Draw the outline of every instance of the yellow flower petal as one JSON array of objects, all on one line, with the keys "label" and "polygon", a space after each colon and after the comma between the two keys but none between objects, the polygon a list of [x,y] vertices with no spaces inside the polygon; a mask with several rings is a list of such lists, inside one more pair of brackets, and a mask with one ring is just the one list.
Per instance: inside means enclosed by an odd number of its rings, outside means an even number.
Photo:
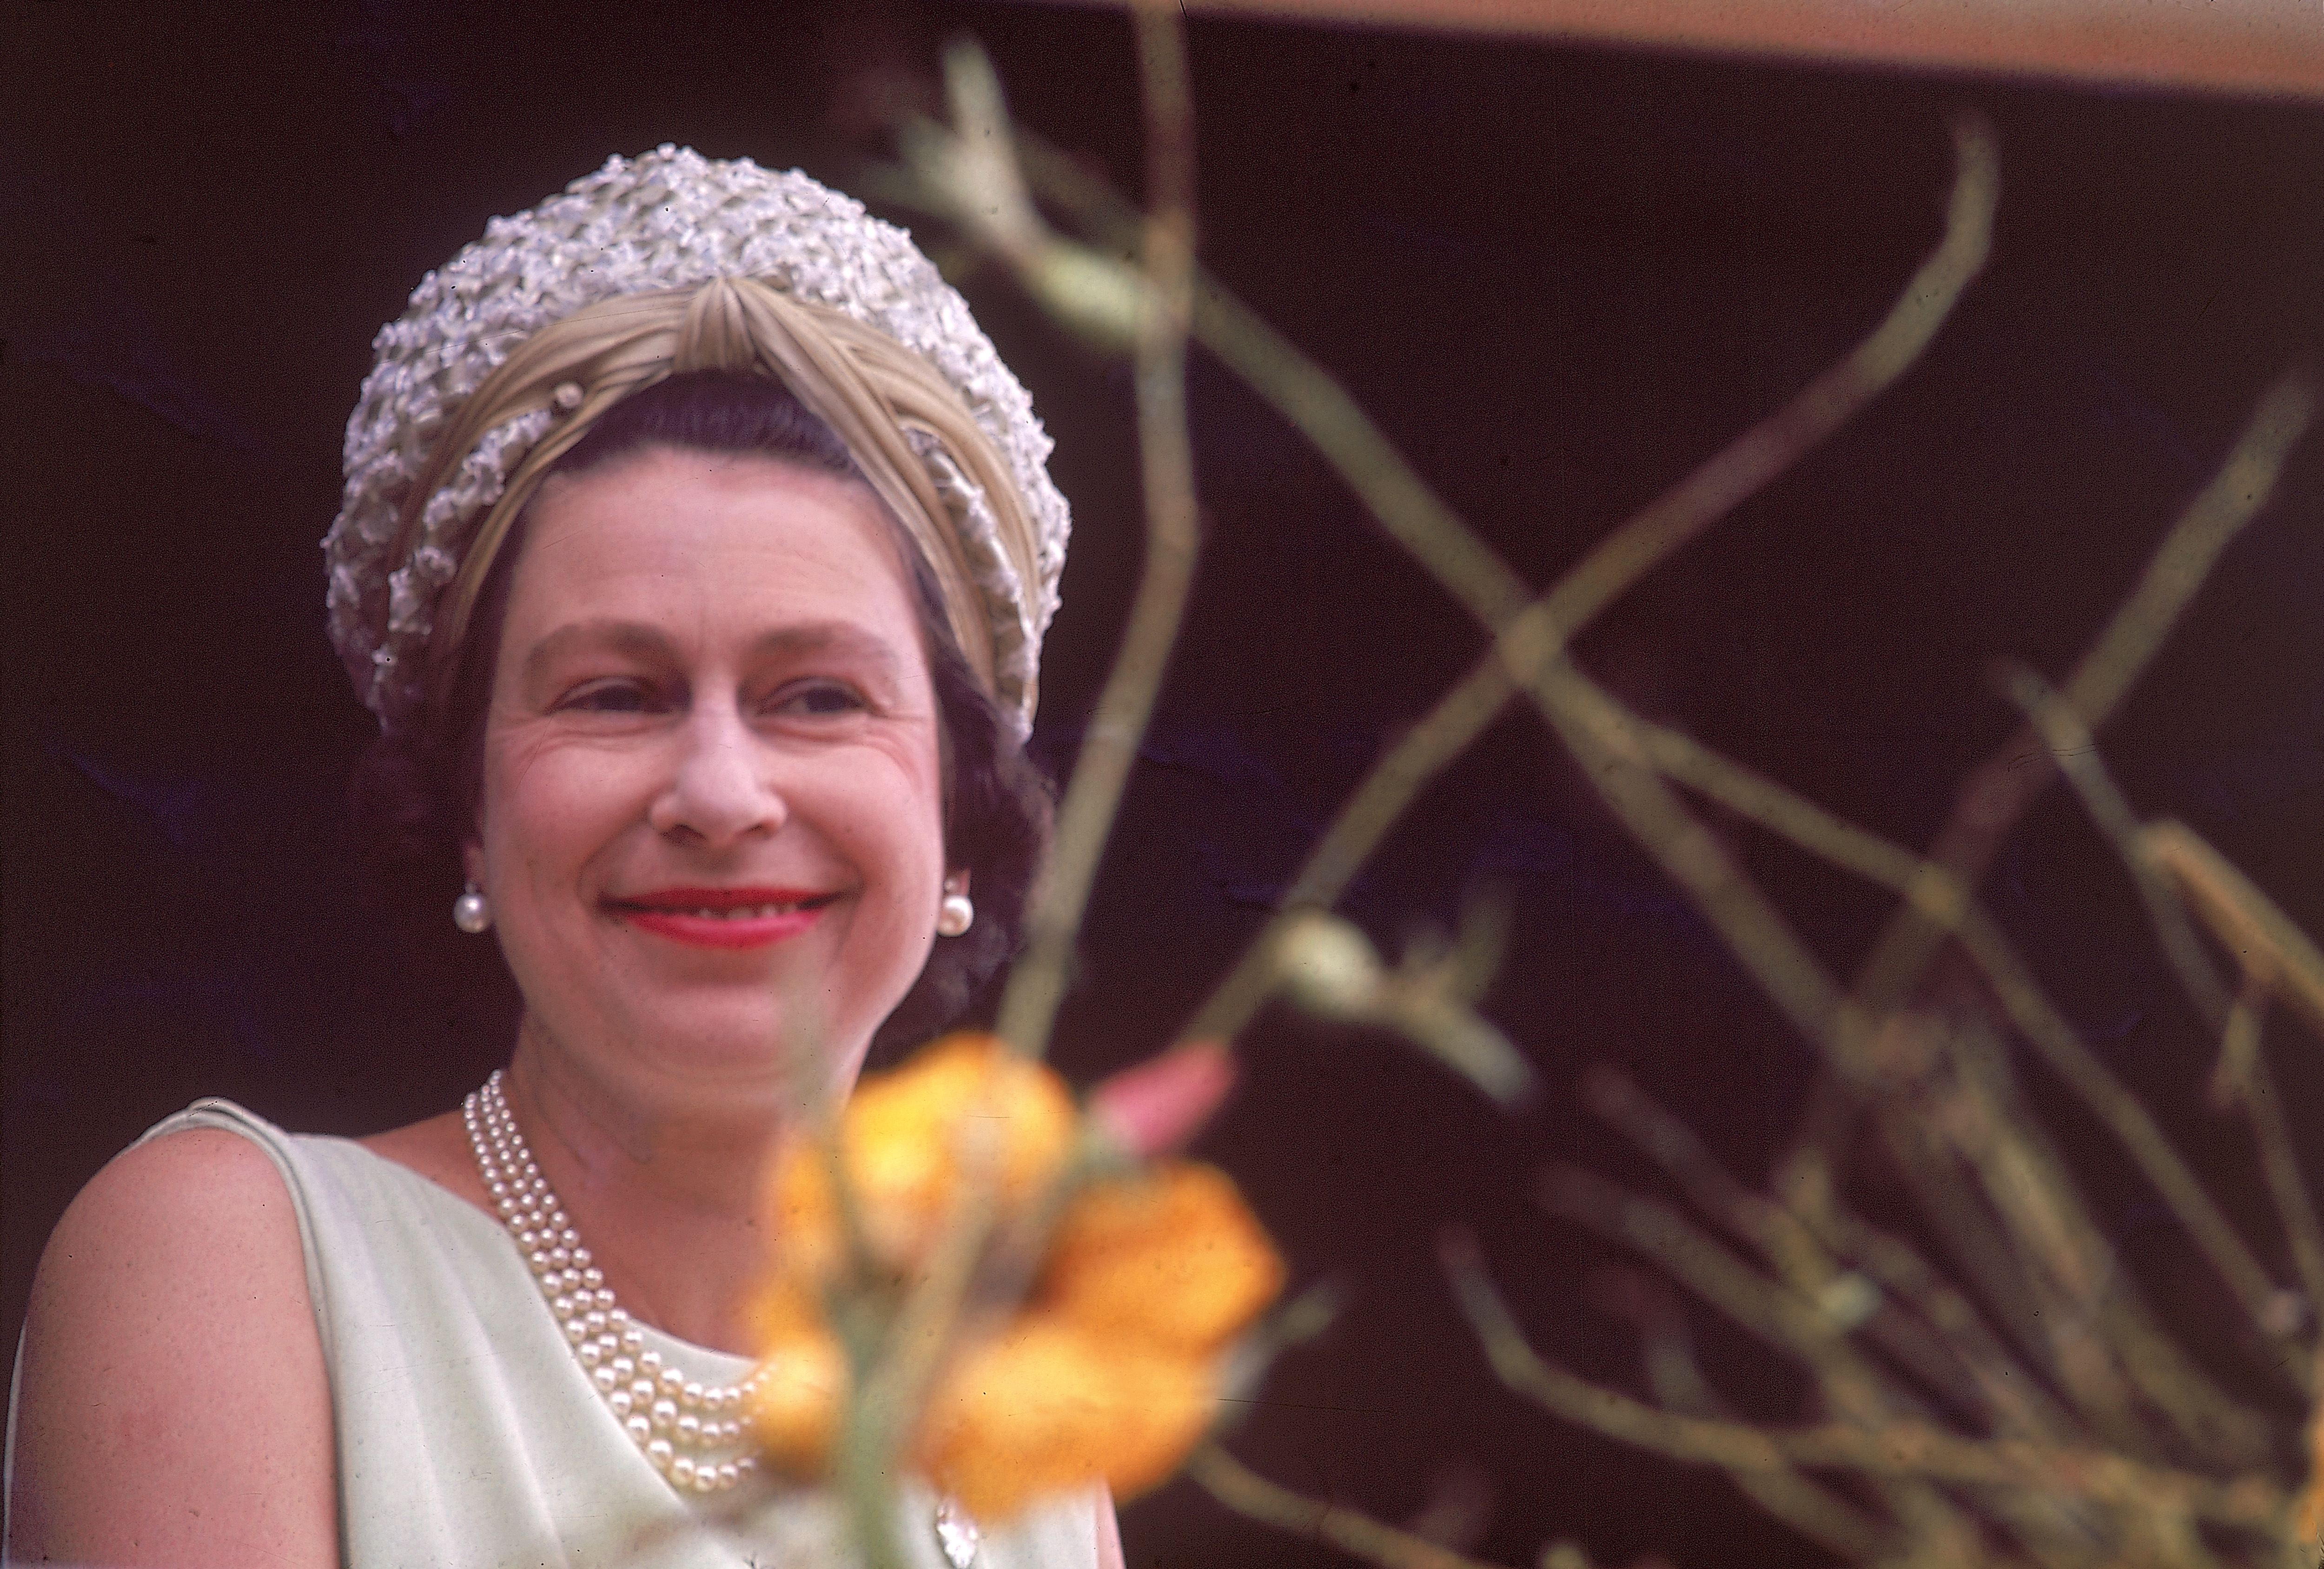
[{"label": "yellow flower petal", "polygon": [[1283,1288],[1285,1267],[1228,1177],[1212,1167],[1169,1162],[1137,1177],[1095,1184],[1073,1200],[1052,1239],[1038,1294],[1042,1306],[1111,1343],[1146,1343],[1187,1354],[1210,1354],[1243,1330]]},{"label": "yellow flower petal", "polygon": [[1072,1151],[1076,1129],[1076,1109],[1065,1083],[1044,1066],[1015,1057],[996,1037],[962,1033],[938,1041],[895,1073],[866,1079],[848,1103],[843,1122],[851,1173],[870,1199],[923,1206],[940,1212],[951,1202],[967,1138],[985,1132],[994,1136],[1001,1191],[1006,1198],[1025,1198],[1052,1178]]},{"label": "yellow flower petal", "polygon": [[[1077,1131],[1075,1107],[1064,1082],[1045,1066],[1018,1058],[991,1035],[961,1034],[941,1039],[891,1073],[865,1077],[843,1112],[839,1134],[845,1165],[871,1250],[890,1269],[907,1273],[923,1263],[960,1197],[964,1159],[978,1135],[994,1137],[1000,1195],[1005,1211],[1020,1207],[1051,1180],[1071,1154]],[[825,1278],[837,1267],[840,1245],[838,1214],[821,1146],[804,1140],[781,1161],[770,1195],[788,1269]]]},{"label": "yellow flower petal", "polygon": [[[2319,1399],[2311,1421],[2309,1441],[2310,1452],[2310,1478],[2302,1493],[2293,1501],[2295,1537],[2303,1544],[2324,1540],[2324,1399]],[[2324,1369],[2324,1357],[2319,1357],[2319,1369]]]},{"label": "yellow flower petal", "polygon": [[746,1416],[764,1457],[779,1471],[805,1480],[824,1474],[850,1381],[844,1351],[828,1327],[816,1286],[796,1275],[783,1273],[770,1281],[752,1305],[752,1325],[761,1357]]},{"label": "yellow flower petal", "polygon": [[799,1326],[782,1339],[769,1342],[754,1382],[747,1417],[765,1462],[784,1473],[803,1480],[819,1479],[826,1472],[850,1380],[844,1351],[835,1337],[818,1324]]},{"label": "yellow flower petal", "polygon": [[837,1274],[844,1251],[837,1206],[828,1181],[823,1145],[817,1140],[798,1140],[780,1161],[766,1203],[776,1239],[778,1267],[786,1278],[801,1281],[826,1281]]},{"label": "yellow flower petal", "polygon": [[925,1412],[918,1456],[922,1467],[978,1518],[1003,1521],[1035,1499],[1105,1481],[1118,1497],[1129,1497],[1167,1478],[1207,1428],[1215,1402],[1214,1373],[1205,1361],[1108,1343],[1051,1314],[1029,1313],[1009,1332],[960,1357],[940,1382]]},{"label": "yellow flower petal", "polygon": [[[1124,1497],[1167,1478],[1199,1438],[1213,1415],[1221,1352],[1282,1288],[1284,1266],[1229,1179],[1211,1168],[1173,1163],[1084,1188],[1061,1215],[1030,1300],[1000,1333],[955,1349],[923,1412],[913,1460],[982,1518],[1002,1520],[1033,1500],[1102,1481]],[[870,1247],[883,1272],[907,1276],[920,1269],[957,1207],[978,1138],[987,1139],[1004,1220],[1022,1216],[1071,1160],[1081,1129],[1070,1094],[1052,1072],[1014,1057],[991,1036],[954,1036],[926,1049],[899,1071],[866,1079],[839,1117],[838,1145]],[[825,1319],[828,1293],[869,1291],[877,1304],[891,1288],[879,1280],[849,1281],[826,1146],[806,1140],[782,1161],[768,1194],[778,1238],[778,1269],[755,1309],[768,1364],[753,1395],[752,1429],[772,1467],[803,1479],[825,1475],[848,1392],[849,1365]]]}]

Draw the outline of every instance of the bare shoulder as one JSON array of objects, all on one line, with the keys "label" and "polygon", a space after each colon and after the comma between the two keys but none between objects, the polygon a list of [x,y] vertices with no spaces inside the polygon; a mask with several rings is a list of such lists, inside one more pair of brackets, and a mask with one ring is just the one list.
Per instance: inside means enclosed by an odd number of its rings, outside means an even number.
[{"label": "bare shoulder", "polygon": [[132,1147],[110,1161],[77,1196],[55,1235],[60,1238],[90,1232],[90,1241],[122,1224],[169,1223],[196,1209],[251,1207],[260,1211],[278,1207],[289,1214],[290,1195],[271,1156],[254,1140],[221,1128],[189,1128]]},{"label": "bare shoulder", "polygon": [[74,1200],[45,1249],[27,1312],[8,1547],[12,1557],[117,1564],[241,1564],[270,1559],[302,1568],[337,1564],[334,1450],[329,1392],[295,1214],[283,1179],[264,1150],[232,1131],[190,1129],[139,1146],[114,1159]]},{"label": "bare shoulder", "polygon": [[[42,1328],[79,1328],[88,1312],[115,1311],[160,1322],[192,1311],[216,1297],[221,1303],[244,1288],[297,1286],[295,1308],[312,1329],[296,1214],[285,1182],[267,1152],[248,1139],[220,1129],[189,1129],[131,1148],[106,1165],[69,1205],[43,1252],[31,1310],[40,1315],[51,1305],[63,1310]],[[281,1316],[295,1306],[278,1293],[249,1303],[246,1310]]]}]

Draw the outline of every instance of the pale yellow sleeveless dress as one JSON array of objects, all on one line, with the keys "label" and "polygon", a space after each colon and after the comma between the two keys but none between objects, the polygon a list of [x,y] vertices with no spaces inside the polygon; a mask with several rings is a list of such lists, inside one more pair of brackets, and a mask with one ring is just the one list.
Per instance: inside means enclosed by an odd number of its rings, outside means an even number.
[{"label": "pale yellow sleeveless dress", "polygon": [[[510,1235],[494,1220],[419,1175],[344,1139],[290,1135],[228,1101],[207,1100],[154,1127],[146,1139],[195,1127],[230,1130],[262,1146],[279,1167],[294,1203],[335,1405],[343,1569],[784,1569],[850,1564],[837,1501],[825,1492],[788,1492],[741,1517],[681,1500],[622,1432],[572,1357]],[[1091,1569],[1097,1562],[1095,1501],[1079,1494],[983,1534],[975,1569]],[[696,1380],[733,1384],[749,1374],[748,1361],[646,1330],[649,1344]],[[934,1530],[935,1500],[923,1487],[908,1487],[900,1533],[916,1569],[948,1569]],[[7,1469],[13,1472],[14,1391],[12,1380]]]}]

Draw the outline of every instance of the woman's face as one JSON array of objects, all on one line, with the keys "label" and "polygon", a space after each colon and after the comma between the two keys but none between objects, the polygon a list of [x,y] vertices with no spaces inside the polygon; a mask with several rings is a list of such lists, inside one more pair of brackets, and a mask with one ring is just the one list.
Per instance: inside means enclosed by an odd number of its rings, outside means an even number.
[{"label": "woman's face", "polygon": [[485,731],[481,811],[467,870],[487,893],[502,946],[525,1000],[528,1034],[623,1103],[820,1094],[850,1083],[874,1029],[902,998],[927,958],[945,877],[937,709],[911,587],[880,504],[862,485],[773,458],[651,447],[542,487],[513,573]]}]

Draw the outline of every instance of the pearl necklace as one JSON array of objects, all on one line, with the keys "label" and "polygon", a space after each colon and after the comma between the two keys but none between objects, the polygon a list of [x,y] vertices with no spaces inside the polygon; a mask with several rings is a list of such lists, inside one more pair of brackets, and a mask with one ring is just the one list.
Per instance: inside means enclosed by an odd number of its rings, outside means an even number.
[{"label": "pearl necklace", "polygon": [[[578,1363],[625,1432],[674,1488],[706,1494],[730,1488],[756,1470],[757,1459],[744,1445],[744,1411],[758,1384],[760,1373],[734,1387],[694,1382],[644,1345],[642,1333],[616,1298],[539,1168],[504,1099],[501,1070],[463,1103],[463,1118],[486,1191],[520,1247]],[[954,1569],[971,1569],[982,1533],[956,1500],[945,1496],[938,1504],[934,1524],[939,1546]]]},{"label": "pearl necklace", "polygon": [[463,1117],[486,1193],[513,1235],[577,1362],[624,1431],[661,1474],[678,1490],[705,1494],[729,1488],[756,1469],[756,1458],[744,1447],[744,1412],[760,1375],[734,1387],[696,1382],[644,1346],[644,1334],[622,1307],[544,1178],[506,1104],[499,1070],[464,1103]]}]

